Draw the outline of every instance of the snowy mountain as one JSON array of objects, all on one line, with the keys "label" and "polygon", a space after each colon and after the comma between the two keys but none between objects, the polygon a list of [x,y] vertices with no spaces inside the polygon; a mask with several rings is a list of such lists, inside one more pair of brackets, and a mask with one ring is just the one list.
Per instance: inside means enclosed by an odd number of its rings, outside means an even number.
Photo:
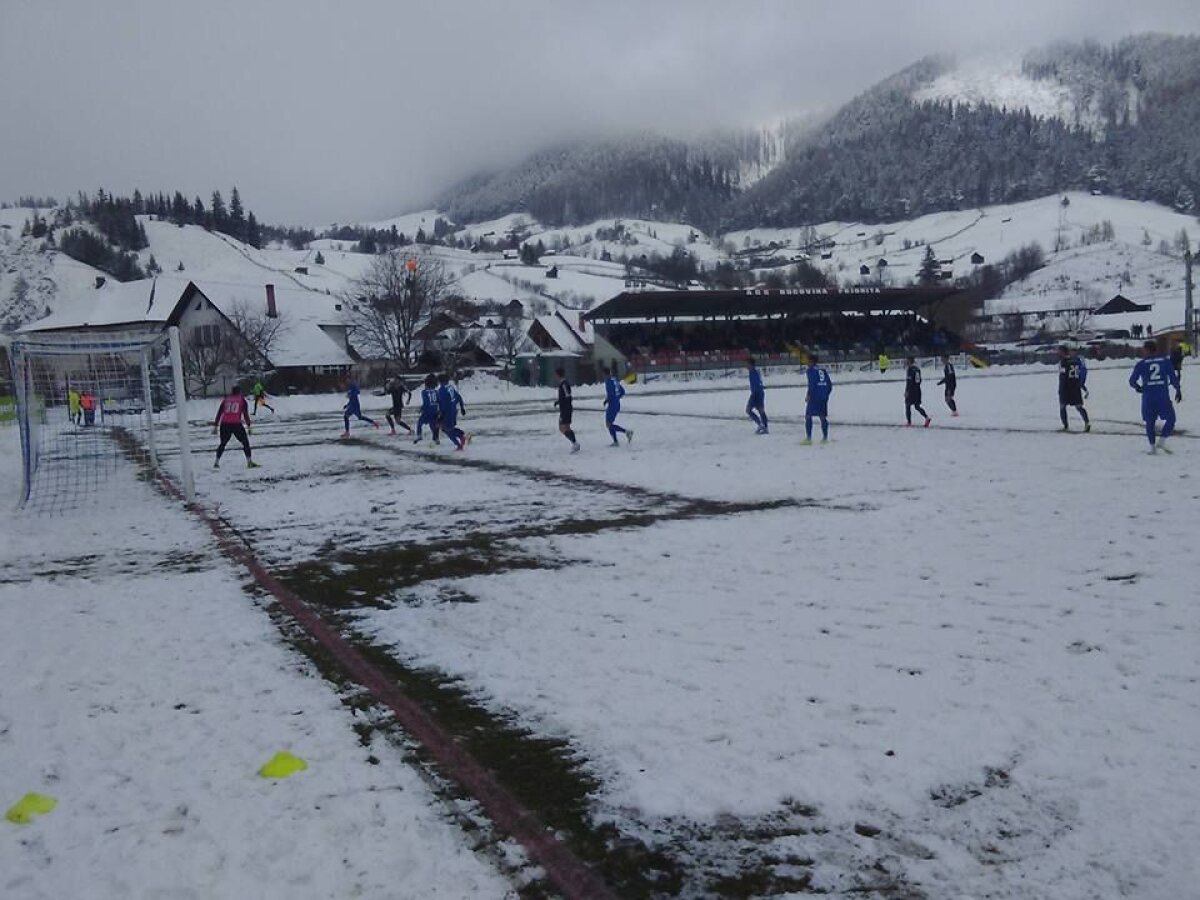
[{"label": "snowy mountain", "polygon": [[933,212],[1027,200],[1064,190],[1091,190],[1171,205],[1186,213],[1195,209],[1200,186],[1200,159],[1192,150],[1200,140],[1200,38],[1141,34],[1108,47],[1092,43],[1051,45],[1020,57],[958,60],[940,56],[923,59],[880,82],[832,113],[821,117],[785,118],[758,129],[721,132],[693,141],[652,134],[584,141],[535,153],[516,166],[473,176],[440,195],[436,204],[457,221],[478,221],[518,210],[549,224],[576,225],[611,216],[680,220],[708,230],[809,224],[835,218],[888,222]]}]

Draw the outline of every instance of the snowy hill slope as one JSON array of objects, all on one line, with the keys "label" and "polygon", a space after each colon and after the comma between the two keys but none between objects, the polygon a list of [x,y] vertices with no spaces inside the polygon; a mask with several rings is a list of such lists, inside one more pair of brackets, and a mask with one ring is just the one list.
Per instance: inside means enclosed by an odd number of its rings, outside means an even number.
[{"label": "snowy hill slope", "polygon": [[1023,72],[1020,58],[976,60],[946,71],[917,90],[912,97],[917,101],[949,101],[975,106],[984,103],[1010,110],[1028,109],[1034,116],[1057,118],[1071,125],[1099,132],[1103,122],[1097,98],[1084,98],[1062,82],[1035,79]]},{"label": "snowy hill slope", "polygon": [[98,270],[74,260],[59,251],[43,247],[43,241],[21,237],[21,231],[33,212],[27,209],[0,209],[0,329],[8,331],[44,315],[57,306],[61,293],[78,294],[93,287],[97,276],[104,275]]},{"label": "snowy hill slope", "polygon": [[[1189,232],[1194,247],[1200,232],[1196,219],[1155,204],[1075,192],[1066,195],[1067,207],[1058,195],[1020,203],[928,215],[882,226],[847,222],[826,222],[815,227],[816,234],[836,242],[825,259],[810,260],[841,283],[902,285],[916,278],[928,245],[939,260],[952,260],[946,268],[957,278],[973,272],[972,254],[979,253],[989,265],[1035,241],[1045,250],[1046,266],[1013,286],[989,305],[988,312],[1054,309],[1064,305],[1096,307],[1119,292],[1135,302],[1154,304],[1151,312],[1138,318],[1158,329],[1179,325],[1183,319],[1183,263],[1176,253],[1160,253],[1161,244],[1172,245],[1181,229]],[[782,262],[800,256],[805,229],[756,229],[731,232],[724,239],[736,247],[762,247],[762,258]],[[1114,240],[1083,244],[1090,230],[1111,222]],[[871,269],[868,276],[859,274],[863,265]],[[1056,243],[1067,245],[1056,253]]]},{"label": "snowy hill slope", "polygon": [[[936,213],[883,226],[831,220],[811,228],[749,229],[711,236],[687,224],[633,219],[605,219],[578,226],[548,227],[519,212],[464,227],[456,234],[467,242],[518,230],[525,242],[543,244],[548,254],[532,267],[500,254],[429,245],[419,251],[441,262],[456,280],[455,293],[478,303],[521,301],[533,311],[591,308],[626,289],[626,259],[635,267],[642,254],[668,256],[679,248],[693,256],[702,271],[720,264],[743,266],[753,256],[759,280],[787,271],[804,255],[803,244],[814,236],[830,242],[827,260],[819,251],[807,259],[837,283],[903,285],[915,279],[928,246],[956,279],[972,274],[974,253],[991,265],[1034,241],[1044,249],[1046,265],[990,303],[987,312],[1058,309],[1063,306],[1097,306],[1119,292],[1136,302],[1153,304],[1151,312],[1136,319],[1157,329],[1179,325],[1183,318],[1182,263],[1173,245],[1181,229],[1200,239],[1196,220],[1155,204],[1072,192],[1065,207],[1059,195],[989,208]],[[177,226],[143,217],[150,246],[138,254],[144,266],[152,255],[170,278],[239,285],[273,283],[282,288],[300,288],[326,295],[332,307],[370,266],[372,256],[354,252],[349,241],[317,240],[308,249],[256,248],[195,226]],[[96,271],[19,234],[27,211],[4,210],[0,230],[0,322],[27,321],[93,301]],[[434,220],[440,213],[431,209],[417,216],[387,221],[407,228]],[[13,291],[19,276],[27,286],[20,302]],[[1096,240],[1097,231],[1111,231],[1111,240]],[[547,277],[553,265],[558,277]],[[314,262],[319,251],[325,263]]]}]

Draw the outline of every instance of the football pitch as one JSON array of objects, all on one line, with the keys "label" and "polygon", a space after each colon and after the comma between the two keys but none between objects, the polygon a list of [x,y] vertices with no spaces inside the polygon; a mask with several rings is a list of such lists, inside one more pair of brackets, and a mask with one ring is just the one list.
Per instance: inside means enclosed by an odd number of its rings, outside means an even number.
[{"label": "football pitch", "polygon": [[[336,397],[326,411],[282,400],[252,433],[258,470],[246,470],[236,445],[211,469],[213,441],[198,424],[192,437],[199,501],[283,585],[317,611],[621,896],[1185,897],[1197,881],[1194,846],[1200,840],[1200,612],[1196,606],[1194,549],[1200,528],[1190,405],[1182,405],[1174,454],[1148,456],[1126,367],[1094,369],[1088,403],[1095,427],[1060,433],[1054,374],[1048,368],[966,375],[953,419],[928,381],[924,403],[935,421],[927,428],[904,428],[901,382],[837,377],[831,402],[831,443],[802,446],[803,388],[768,376],[769,435],[755,435],[740,382],[633,386],[619,420],[635,437],[609,448],[598,393],[576,392],[575,427],[583,450],[570,455],[547,392],[464,389],[472,441],[465,453],[357,424],[342,441]],[[146,489],[106,529],[125,568],[16,539],[0,605],[11,625],[30,625],[19,595],[78,580],[104,585],[90,602],[71,595],[78,615],[104,617],[122,591],[176,595],[184,582],[189,611],[207,590],[244,604],[243,652],[223,659],[230,678],[285,666],[301,670],[292,692],[324,696],[332,685],[363,746],[373,749],[370,776],[387,780],[398,770],[422,772],[410,794],[444,818],[453,813],[438,851],[457,859],[423,884],[458,879],[463,896],[538,896],[555,890],[368,694],[196,527],[163,523],[164,532],[186,533],[187,555],[155,532],[172,502]],[[24,749],[68,726],[44,722],[24,735],[32,693],[0,706],[0,753],[6,721]],[[45,669],[37,689],[52,696],[72,682],[71,662]],[[363,850],[364,885],[388,878],[388,855]],[[487,862],[466,882],[454,834]],[[32,856],[10,847],[5,861],[35,881]],[[245,868],[224,852],[225,886],[244,884]],[[171,680],[171,653],[142,676]],[[13,636],[5,650],[14,672],[26,659]]]}]

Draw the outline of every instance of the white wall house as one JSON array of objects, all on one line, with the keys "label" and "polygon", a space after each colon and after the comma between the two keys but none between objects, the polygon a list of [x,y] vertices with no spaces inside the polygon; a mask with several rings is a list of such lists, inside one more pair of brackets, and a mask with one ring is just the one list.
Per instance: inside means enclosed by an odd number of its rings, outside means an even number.
[{"label": "white wall house", "polygon": [[[161,276],[156,279],[122,283],[105,281],[75,297],[63,298],[58,311],[21,331],[91,334],[134,330],[159,333],[171,325],[179,325],[187,371],[190,367],[188,393],[197,397],[223,393],[234,381],[251,377],[268,378],[274,391],[326,389],[337,386],[356,361],[341,316],[339,298],[317,291],[277,288],[269,284],[241,284],[187,280]],[[240,336],[234,323],[246,317],[278,323],[276,337],[265,355],[257,354]],[[204,353],[223,343],[222,353]],[[206,372],[197,376],[201,362]]]}]

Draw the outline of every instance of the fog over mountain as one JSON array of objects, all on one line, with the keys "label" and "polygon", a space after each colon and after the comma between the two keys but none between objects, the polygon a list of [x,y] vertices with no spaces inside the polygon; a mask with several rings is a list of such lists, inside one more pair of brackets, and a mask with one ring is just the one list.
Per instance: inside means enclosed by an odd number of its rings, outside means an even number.
[{"label": "fog over mountain", "polygon": [[1200,38],[1149,34],[1127,38],[1111,45],[1060,42],[1005,61],[956,60],[945,55],[926,58],[890,76],[827,116],[787,121],[774,127],[718,133],[687,141],[649,134],[574,143],[539,151],[517,165],[473,176],[439,197],[438,205],[457,221],[481,221],[518,210],[548,224],[579,224],[609,216],[680,220],[712,232],[759,226],[785,227],[832,220],[886,222],[939,211],[1017,202],[1065,190],[1085,190],[1153,201],[1191,214],[1200,195],[1200,80]]},{"label": "fog over mountain", "polygon": [[0,5],[0,119],[7,127],[0,196],[59,195],[100,187],[123,193],[178,187],[190,196],[235,183],[265,221],[315,224],[383,216],[427,202],[474,171],[514,165],[527,155],[581,140],[652,132],[672,141],[759,126],[798,112],[832,110],[918,58],[949,52],[966,59],[999,49],[1018,54],[1057,39],[1114,41],[1137,32],[1200,33],[1200,8],[1186,0],[1159,0],[1138,4],[1076,0],[1051,5],[1017,2],[973,8],[942,0],[907,9],[881,1],[815,6],[781,2],[564,2],[541,7],[489,3],[397,4],[373,0],[347,5],[300,0],[285,7],[228,0],[185,5],[133,0],[98,5],[79,0]]}]

